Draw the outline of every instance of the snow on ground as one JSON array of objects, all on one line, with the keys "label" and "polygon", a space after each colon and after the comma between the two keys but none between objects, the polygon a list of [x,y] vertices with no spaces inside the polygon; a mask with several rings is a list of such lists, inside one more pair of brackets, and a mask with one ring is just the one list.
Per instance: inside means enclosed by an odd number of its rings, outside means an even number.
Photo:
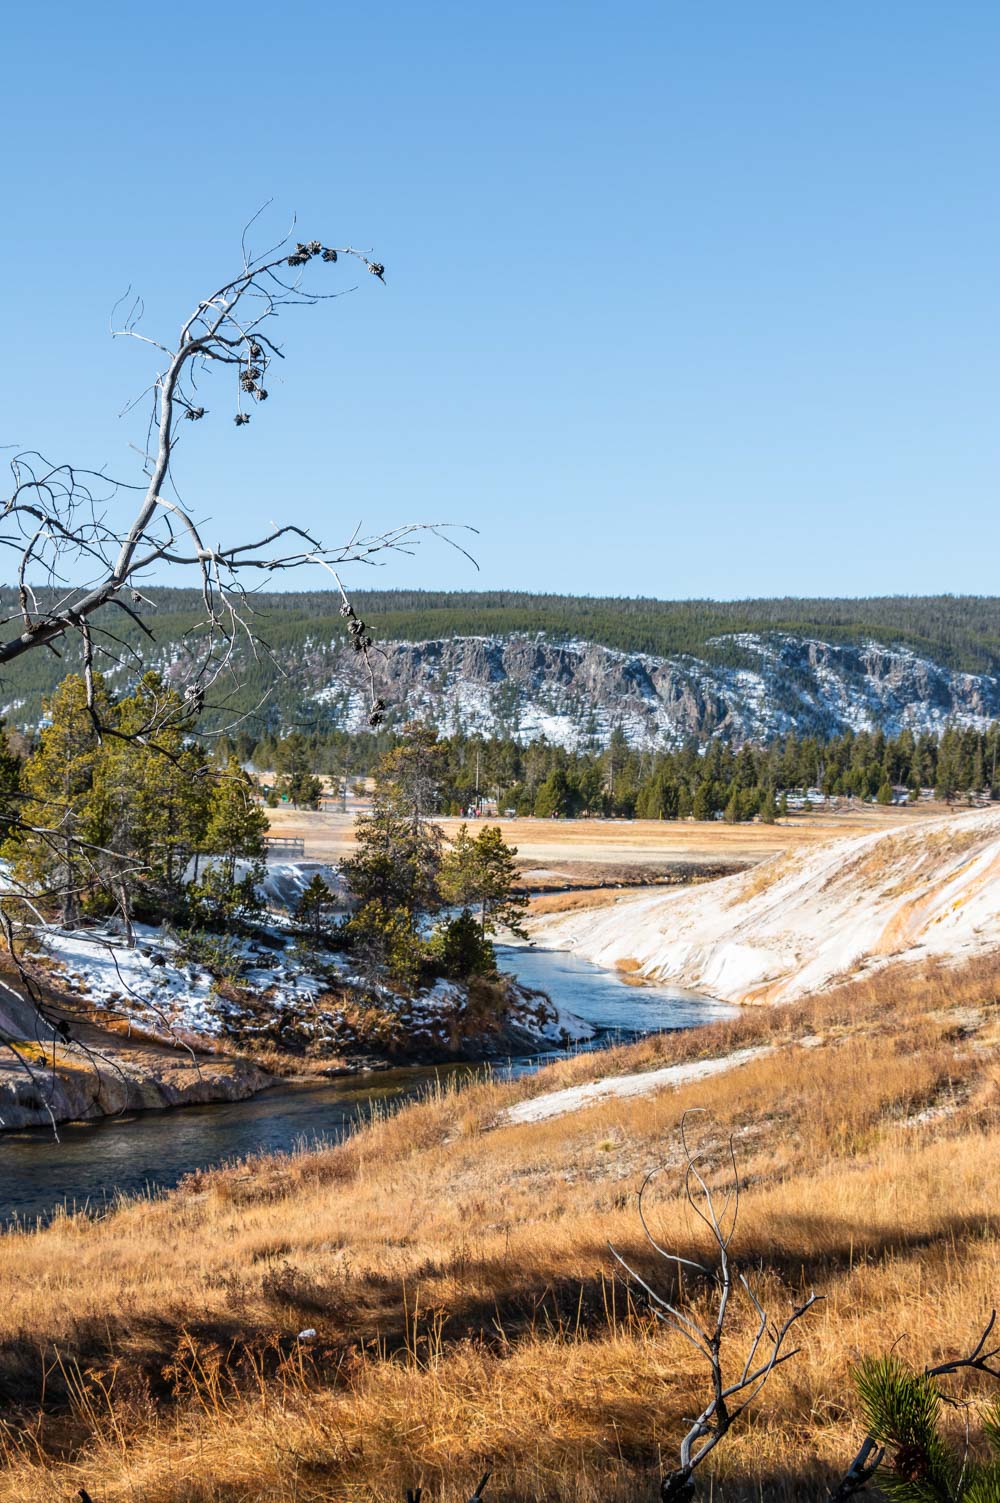
[{"label": "snow on ground", "polygon": [[[67,932],[54,926],[34,931],[45,952],[66,978],[71,988],[98,1006],[132,1018],[153,1031],[176,1031],[215,1036],[227,1032],[227,1026],[243,1014],[242,1006],[220,995],[208,970],[185,961],[174,940],[156,928],[135,924],[136,945],[130,949],[118,934],[95,931]],[[313,999],[324,987],[291,950],[269,952],[244,945],[240,982],[261,992],[279,991],[283,1002]]]},{"label": "snow on ground", "polygon": [[[415,1039],[431,1046],[465,1015],[467,999],[464,987],[442,979],[410,998],[350,974],[350,962],[343,953],[313,952],[302,940],[280,940],[272,929],[269,945],[246,939],[238,943],[233,960],[238,990],[227,988],[225,996],[206,969],[186,961],[174,938],[160,930],[136,923],[134,947],[129,948],[119,933],[95,930],[65,931],[53,926],[36,928],[34,937],[65,978],[68,990],[159,1035],[247,1036],[269,1034],[291,1010],[299,1034],[337,1047],[344,1042],[345,1015],[336,999],[341,987],[358,987],[358,996],[376,1000],[388,1016],[400,1016]],[[594,1027],[571,1013],[549,1005],[524,988],[511,997],[510,1023],[539,1047],[559,1047],[593,1038]],[[305,879],[311,875],[312,863],[305,863]]]},{"label": "snow on ground", "polygon": [[219,1034],[224,1026],[215,1006],[220,999],[213,997],[211,975],[195,966],[185,964],[157,930],[141,925],[135,925],[137,947],[130,949],[116,936],[63,931],[54,927],[36,933],[48,955],[62,971],[72,987],[98,1006],[112,1008],[153,1022],[156,1017],[173,1027],[206,1034]]},{"label": "snow on ground", "polygon": [[[347,891],[346,884],[337,866],[321,862],[304,860],[288,862],[271,859],[266,864],[264,877],[258,888],[268,907],[281,908],[294,912],[300,897],[313,878],[319,874],[335,899],[345,902]],[[250,868],[246,862],[237,862],[238,876],[244,877]]]},{"label": "snow on ground", "polygon": [[758,1046],[737,1051],[725,1057],[689,1062],[640,1073],[614,1076],[543,1094],[516,1104],[505,1111],[501,1119],[501,1125],[540,1121],[584,1108],[609,1099],[649,1094],[661,1089],[683,1085],[722,1073],[774,1052],[773,1046]]},{"label": "snow on ground", "polygon": [[549,947],[565,948],[608,970],[627,960],[644,978],[678,983],[728,1002],[782,1002],[899,959],[966,959],[1000,945],[1000,811],[991,810],[841,839],[822,846],[778,855],[746,872],[694,888],[623,897],[613,907],[543,916],[532,924],[532,937]]}]

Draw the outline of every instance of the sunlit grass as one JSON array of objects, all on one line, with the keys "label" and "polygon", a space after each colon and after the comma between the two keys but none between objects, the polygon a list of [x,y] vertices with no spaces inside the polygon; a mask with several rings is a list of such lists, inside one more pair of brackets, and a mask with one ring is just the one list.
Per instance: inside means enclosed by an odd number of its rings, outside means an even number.
[{"label": "sunlit grass", "polygon": [[[190,1179],[174,1196],[124,1205],[100,1221],[64,1216],[45,1232],[0,1238],[1,1380],[9,1402],[0,1498],[16,1503],[71,1497],[83,1485],[99,1503],[295,1503],[332,1498],[400,1499],[419,1480],[445,1499],[467,1497],[486,1464],[495,1468],[488,1495],[500,1499],[649,1499],[661,1464],[673,1464],[682,1421],[702,1389],[696,1356],[683,1342],[653,1329],[613,1271],[608,1240],[648,1270],[634,1199],[648,1169],[663,1164],[650,1207],[659,1238],[684,1250],[704,1245],[677,1186],[679,1117],[692,1106],[704,1107],[709,1159],[721,1176],[727,1135],[734,1134],[745,1186],[737,1248],[777,1314],[812,1287],[826,1297],[802,1330],[803,1353],[773,1380],[749,1425],[719,1450],[713,1488],[729,1498],[818,1496],[861,1436],[848,1373],[860,1353],[899,1347],[920,1365],[962,1347],[1000,1298],[1000,958],[958,969],[897,968],[787,1009],[754,1009],[710,1028],[562,1061],[527,1081],[440,1086],[418,1105],[384,1111],[337,1147],[254,1161]],[[730,1073],[644,1098],[616,1099],[537,1124],[503,1125],[504,1107],[524,1097],[597,1077],[715,1055],[767,1041],[777,1050]]]}]

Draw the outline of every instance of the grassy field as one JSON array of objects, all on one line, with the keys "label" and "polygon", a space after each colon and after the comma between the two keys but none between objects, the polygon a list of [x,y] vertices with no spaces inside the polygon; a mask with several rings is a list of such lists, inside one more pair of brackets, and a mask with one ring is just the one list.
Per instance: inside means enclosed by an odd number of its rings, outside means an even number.
[{"label": "grassy field", "polygon": [[[335,1149],[249,1163],[194,1179],[163,1201],[130,1203],[98,1222],[65,1218],[44,1232],[0,1237],[1,1499],[14,1503],[69,1500],[84,1486],[97,1503],[330,1503],[335,1499],[400,1500],[418,1482],[449,1503],[468,1497],[481,1471],[493,1468],[488,1499],[632,1503],[656,1497],[659,1473],[675,1463],[680,1433],[705,1391],[703,1370],[686,1342],[657,1328],[608,1255],[610,1240],[648,1277],[665,1277],[641,1235],[635,1193],[649,1169],[664,1166],[650,1207],[656,1236],[682,1253],[706,1249],[679,1187],[678,1122],[694,1106],[715,1179],[724,1176],[726,1140],[732,1133],[745,1185],[735,1252],[778,1319],[811,1288],[825,1297],[801,1328],[802,1353],[774,1376],[746,1425],[719,1448],[709,1488],[722,1499],[818,1498],[851,1458],[863,1431],[849,1373],[860,1355],[895,1348],[918,1366],[965,1348],[1000,1296],[1000,956],[958,970],[896,969],[807,1001],[597,1056],[577,1056],[516,1084],[471,1082],[375,1123]],[[512,1103],[602,1076],[723,1055],[765,1043],[773,1052],[696,1084],[596,1105],[538,1122],[506,1122]],[[743,1309],[733,1331],[738,1346],[753,1322]]]},{"label": "grassy field", "polygon": [[[944,805],[922,804],[915,807],[888,808],[861,805],[835,813],[798,815],[771,825],[753,823],[733,825],[720,822],[524,818],[500,821],[506,840],[518,848],[521,870],[542,882],[549,878],[577,881],[620,880],[674,867],[748,864],[788,850],[841,836],[936,819],[948,812]],[[308,860],[340,861],[353,847],[355,815],[278,808],[268,811],[273,836],[302,838]],[[439,820],[447,836],[452,836],[462,822],[455,817]]]}]

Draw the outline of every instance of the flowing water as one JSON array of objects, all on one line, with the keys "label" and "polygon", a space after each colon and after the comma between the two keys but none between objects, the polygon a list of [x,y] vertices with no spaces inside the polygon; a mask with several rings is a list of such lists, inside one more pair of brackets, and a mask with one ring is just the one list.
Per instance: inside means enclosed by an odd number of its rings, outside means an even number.
[{"label": "flowing water", "polygon": [[[60,1127],[58,1144],[46,1128],[0,1134],[0,1225],[48,1218],[58,1206],[99,1210],[119,1195],[172,1187],[192,1171],[256,1153],[289,1150],[303,1143],[336,1141],[377,1105],[416,1097],[437,1080],[474,1072],[477,1066],[453,1065],[374,1072],[314,1085],[277,1086],[243,1102],[188,1107],[176,1111],[139,1113]],[[600,1047],[653,1032],[693,1027],[731,1015],[733,1009],[666,987],[636,987],[564,952],[517,947],[498,949],[501,968],[514,972],[526,985],[544,990],[561,1010],[574,1013],[600,1030],[591,1047]],[[550,1054],[489,1062],[494,1074],[509,1078],[532,1071],[553,1058]]]}]

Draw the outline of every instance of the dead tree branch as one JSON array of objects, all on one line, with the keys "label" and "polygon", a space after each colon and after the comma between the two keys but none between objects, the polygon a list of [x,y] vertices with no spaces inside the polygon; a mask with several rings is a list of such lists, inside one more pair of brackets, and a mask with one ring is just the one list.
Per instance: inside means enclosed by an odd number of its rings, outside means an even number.
[{"label": "dead tree branch", "polygon": [[[813,1292],[779,1324],[768,1315],[747,1277],[730,1253],[738,1219],[741,1190],[732,1138],[727,1145],[732,1176],[721,1206],[707,1179],[708,1168],[706,1154],[690,1145],[686,1113],[681,1124],[681,1143],[685,1161],[683,1189],[689,1207],[707,1228],[713,1248],[712,1258],[704,1262],[669,1251],[651,1234],[643,1201],[656,1171],[647,1176],[639,1192],[638,1209],[644,1233],[655,1254],[678,1273],[686,1268],[712,1292],[710,1320],[702,1319],[691,1304],[680,1304],[680,1294],[671,1297],[652,1288],[613,1246],[609,1249],[630,1280],[644,1293],[654,1318],[680,1334],[702,1358],[708,1369],[710,1397],[681,1440],[678,1464],[661,1481],[662,1503],[674,1503],[689,1498],[693,1490],[693,1475],[756,1398],[777,1368],[798,1354],[800,1347],[788,1347],[789,1334],[820,1297]],[[732,1359],[734,1313],[739,1303],[750,1306],[756,1324],[742,1352]]]}]

